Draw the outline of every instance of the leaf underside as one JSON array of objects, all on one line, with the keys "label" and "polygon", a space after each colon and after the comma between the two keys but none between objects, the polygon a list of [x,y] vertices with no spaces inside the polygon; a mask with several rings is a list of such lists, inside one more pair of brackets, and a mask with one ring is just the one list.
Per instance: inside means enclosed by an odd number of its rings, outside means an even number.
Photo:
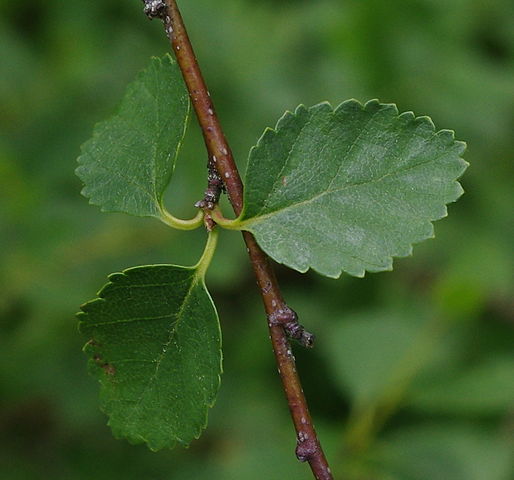
[{"label": "leaf underside", "polygon": [[176,158],[185,132],[189,111],[189,99],[178,67],[169,55],[161,59],[153,58],[148,68],[139,74],[135,81],[129,85],[123,99],[118,113],[110,119],[96,125],[92,138],[83,145],[76,172],[85,185],[81,193],[90,199],[90,203],[101,207],[102,211],[123,212],[139,216],[150,216],[161,217],[162,207],[162,196],[172,176]]},{"label": "leaf underside", "polygon": [[392,257],[402,257],[411,254],[413,244],[433,236],[432,222],[447,215],[446,204],[455,201],[463,192],[457,180],[468,165],[460,156],[465,148],[465,143],[455,141],[453,132],[448,130],[437,131],[429,117],[415,117],[411,111],[399,115],[395,104],[381,104],[374,99],[364,105],[349,99],[334,110],[327,102],[308,108],[300,105],[294,113],[288,112],[280,119],[275,129],[267,129],[250,154],[245,183],[244,209],[237,222],[240,228],[252,232],[260,246],[275,260],[301,272],[312,268],[325,276],[337,278],[343,271],[355,276],[363,276],[366,271],[374,272],[392,269]]},{"label": "leaf underside", "polygon": [[208,409],[213,405],[220,384],[221,364],[221,336],[217,314],[210,297],[196,269],[169,265],[156,265],[131,268],[109,276],[110,282],[98,293],[99,298],[86,303],[79,314],[81,332],[90,339],[83,348],[89,357],[88,365],[91,373],[101,382],[101,409],[109,416],[109,424],[117,438],[126,438],[132,443],[146,442],[151,450],[173,447],[177,442],[186,445],[199,436],[206,425]]}]

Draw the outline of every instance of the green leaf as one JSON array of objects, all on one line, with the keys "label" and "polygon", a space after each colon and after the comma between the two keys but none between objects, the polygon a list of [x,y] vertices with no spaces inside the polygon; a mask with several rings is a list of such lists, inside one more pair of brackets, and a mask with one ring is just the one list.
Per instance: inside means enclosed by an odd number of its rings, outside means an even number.
[{"label": "green leaf", "polygon": [[81,332],[90,338],[84,348],[89,358],[90,371],[101,383],[101,408],[110,418],[109,423],[115,436],[128,439],[132,443],[146,442],[151,450],[174,446],[177,442],[186,445],[199,436],[206,425],[208,408],[212,406],[220,383],[221,365],[221,338],[217,314],[203,281],[205,265],[200,263],[195,267],[160,265],[135,267],[109,276],[110,281],[98,294],[99,298],[85,304],[79,314]]},{"label": "green leaf", "polygon": [[189,110],[189,101],[179,69],[171,57],[166,56],[161,59],[153,57],[149,67],[138,76],[128,87],[118,113],[110,119],[100,123],[95,127],[92,138],[82,146],[82,153],[78,160],[80,165],[75,171],[85,185],[81,193],[90,199],[90,203],[101,207],[103,211],[125,212],[133,215],[163,218],[162,196],[172,176],[176,158],[185,132]]},{"label": "green leaf", "polygon": [[348,100],[334,110],[327,102],[308,108],[300,105],[294,113],[288,112],[279,120],[275,130],[267,129],[256,146],[251,150],[245,183],[245,207],[234,227],[252,232],[260,246],[275,260],[301,272],[311,268],[327,276],[337,278],[343,270],[354,276],[363,276],[366,270],[372,272],[392,269],[392,258],[411,255],[412,244],[433,236],[432,222],[447,215],[446,204],[455,201],[463,192],[457,180],[468,164],[460,158],[465,148],[465,143],[455,141],[453,132],[446,130],[437,132],[429,117],[415,117],[411,111],[399,115],[396,106],[372,100],[364,106],[354,100]]}]

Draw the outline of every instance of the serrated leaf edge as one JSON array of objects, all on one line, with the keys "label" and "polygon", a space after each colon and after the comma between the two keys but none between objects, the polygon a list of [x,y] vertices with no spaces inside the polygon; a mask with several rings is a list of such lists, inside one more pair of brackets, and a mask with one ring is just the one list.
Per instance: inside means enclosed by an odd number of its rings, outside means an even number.
[{"label": "serrated leaf edge", "polygon": [[[82,180],[79,171],[81,167],[86,164],[82,161],[85,151],[85,147],[97,137],[103,125],[109,122],[115,117],[119,115],[128,88],[138,82],[156,62],[162,64],[164,59],[169,60],[171,64],[177,64],[170,54],[166,54],[162,57],[152,56],[149,66],[139,71],[127,87],[122,98],[118,103],[113,112],[108,118],[95,123],[92,134],[80,147],[81,152],[77,159],[78,166],[74,170],[75,175]],[[164,191],[160,196],[156,195],[157,201],[157,214],[138,215],[133,213],[129,213],[121,209],[113,209],[107,208],[101,203],[93,199],[90,193],[90,187],[84,184],[80,192],[81,195],[88,199],[88,204],[99,207],[101,212],[106,213],[125,213],[133,216],[146,217],[153,217],[157,218],[168,225],[178,228],[170,219],[170,217],[175,218],[163,207],[163,199]],[[191,108],[191,101],[187,95],[187,109],[182,134],[175,150],[167,156],[172,163],[168,185],[171,181],[176,166],[176,162],[189,124]],[[150,195],[147,191],[143,189],[137,184],[134,184],[146,195]],[[135,183],[130,179],[126,179],[130,183]],[[188,230],[193,228],[183,228],[181,229]],[[152,195],[152,202],[154,198]]]},{"label": "serrated leaf edge", "polygon": [[[84,335],[82,328],[86,321],[81,319],[87,316],[89,307],[93,304],[106,301],[105,296],[107,289],[116,284],[121,278],[130,276],[131,272],[141,269],[168,267],[195,271],[194,279],[185,298],[189,296],[193,289],[200,284],[210,302],[216,317],[220,341],[219,345],[220,357],[219,371],[212,401],[206,403],[205,414],[192,438],[197,440],[207,427],[209,411],[215,405],[219,389],[221,385],[221,377],[223,369],[222,332],[216,307],[211,295],[205,284],[205,275],[215,251],[219,232],[212,230],[209,235],[204,251],[199,261],[193,266],[185,266],[170,264],[155,264],[130,267],[119,272],[115,272],[108,275],[108,281],[97,293],[95,298],[81,305],[80,310],[76,315],[79,321],[78,328],[79,332]],[[129,436],[118,429],[112,423],[111,416],[104,405],[100,402],[100,409],[108,418],[107,423],[116,439],[125,440],[134,445],[145,443],[151,451],[158,451],[164,448],[173,448],[177,442],[187,447],[190,443],[174,435],[170,442],[164,445],[155,445],[141,435]],[[92,361],[89,350],[92,345],[92,338],[85,343],[82,350],[88,357],[88,363]],[[97,380],[103,389],[103,378],[97,378]]]},{"label": "serrated leaf edge", "polygon": [[[366,271],[373,273],[393,270],[393,258],[404,258],[412,255],[414,245],[435,237],[433,222],[445,218],[448,214],[447,204],[456,202],[465,191],[458,180],[470,164],[461,157],[467,146],[466,142],[455,140],[455,131],[448,129],[436,130],[436,126],[428,115],[415,116],[414,112],[410,111],[400,113],[395,103],[380,103],[378,99],[371,99],[364,104],[353,98],[340,103],[335,109],[327,100],[307,108],[304,104],[298,105],[294,111],[288,110],[279,118],[274,128],[266,127],[263,133],[254,146],[250,148],[249,159],[254,150],[261,148],[267,137],[277,135],[285,122],[292,117],[298,118],[301,113],[329,108],[334,114],[345,107],[352,106],[358,107],[363,111],[369,111],[376,107],[392,109],[397,118],[408,117],[412,121],[422,121],[428,123],[435,136],[448,135],[447,145],[453,144],[460,147],[458,154],[462,169],[458,175],[452,182],[455,188],[455,197],[444,204],[442,215],[427,221],[430,225],[429,233],[421,238],[417,239],[410,244],[405,254],[393,254],[388,257],[386,267],[378,266],[376,270],[372,270],[364,268],[354,272],[346,272],[351,275],[361,278],[365,276]],[[252,224],[260,223],[262,218],[276,214],[276,212],[249,219],[243,220],[246,210],[244,206],[241,214],[226,227],[230,229],[245,230],[254,233],[251,228]],[[311,269],[327,277],[337,279],[345,270],[341,269],[337,275],[328,275],[324,272],[320,272],[314,267],[309,267],[302,269],[289,265],[270,255],[277,262],[302,273],[306,273]],[[255,240],[260,244],[257,235]]]}]

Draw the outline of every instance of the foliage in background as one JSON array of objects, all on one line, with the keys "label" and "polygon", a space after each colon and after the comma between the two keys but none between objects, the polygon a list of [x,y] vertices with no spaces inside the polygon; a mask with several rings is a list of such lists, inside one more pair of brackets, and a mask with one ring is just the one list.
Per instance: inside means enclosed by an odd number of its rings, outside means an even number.
[{"label": "foliage in background", "polygon": [[[508,480],[513,475],[513,282],[512,166],[514,146],[514,8],[509,0],[489,2],[429,0],[280,2],[194,0],[181,5],[224,126],[241,167],[257,133],[300,99],[310,106],[326,99],[335,105],[347,97],[397,102],[400,111],[429,112],[438,127],[450,126],[469,143],[466,157],[472,165],[462,182],[467,194],[450,209],[453,220],[436,224],[437,239],[418,246],[415,258],[396,261],[395,274],[383,273],[358,280],[344,275],[336,283],[310,272],[306,276],[279,269],[286,297],[308,328],[318,334],[317,348],[297,355],[315,420],[337,477],[413,480]],[[131,264],[176,262],[192,265],[201,252],[204,234],[172,232],[155,222],[114,214],[100,215],[79,197],[80,183],[73,175],[79,145],[90,136],[93,122],[111,113],[127,84],[151,57],[167,51],[158,23],[145,22],[139,2],[48,2],[38,1],[14,8],[0,1],[0,201],[1,281],[0,308],[0,463],[4,479],[66,478],[253,479],[276,478],[310,478],[292,456],[294,441],[269,350],[266,324],[240,240],[235,233],[224,231],[209,279],[224,328],[224,381],[207,433],[188,450],[154,453],[113,440],[98,407],[96,382],[84,374],[84,360],[73,314],[78,303],[92,296],[108,270],[116,272]],[[188,217],[204,187],[205,153],[192,122],[172,186],[180,198],[176,213]]]}]

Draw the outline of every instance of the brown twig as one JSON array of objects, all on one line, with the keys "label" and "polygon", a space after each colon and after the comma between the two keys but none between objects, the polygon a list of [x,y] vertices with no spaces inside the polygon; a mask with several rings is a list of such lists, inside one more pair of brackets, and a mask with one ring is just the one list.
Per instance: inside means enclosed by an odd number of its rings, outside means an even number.
[{"label": "brown twig", "polygon": [[[272,344],[284,390],[297,435],[296,455],[300,461],[309,463],[315,478],[319,480],[332,480],[333,478],[325,456],[316,434],[297,372],[288,336],[295,338],[308,347],[312,344],[313,337],[300,326],[295,313],[288,307],[283,298],[269,258],[259,247],[251,233],[243,231],[243,235],[260,290],[268,320]],[[209,165],[214,166],[223,181],[235,214],[239,216],[243,207],[243,185],[230,149],[223,132],[186,31],[182,18],[175,0],[142,0],[145,4],[145,12],[150,17],[158,17],[162,19],[190,95],[203,135],[209,157]]]}]

